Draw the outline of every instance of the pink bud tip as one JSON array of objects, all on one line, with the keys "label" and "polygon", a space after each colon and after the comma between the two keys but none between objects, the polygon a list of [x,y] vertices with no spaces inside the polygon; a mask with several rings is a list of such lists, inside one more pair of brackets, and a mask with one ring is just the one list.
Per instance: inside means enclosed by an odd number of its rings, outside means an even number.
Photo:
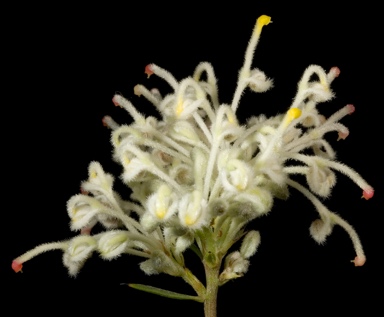
[{"label": "pink bud tip", "polygon": [[81,194],[86,195],[88,195],[90,193],[84,189],[81,187],[80,186],[80,190]]},{"label": "pink bud tip", "polygon": [[81,229],[81,234],[84,235],[90,235],[92,228],[93,227],[85,227]]},{"label": "pink bud tip", "polygon": [[102,119],[102,122],[103,126],[108,127],[106,120],[106,119],[105,115]]},{"label": "pink bud tip", "polygon": [[117,99],[118,95],[115,95],[112,99],[113,104],[116,106],[122,107],[121,106],[118,101]]},{"label": "pink bud tip", "polygon": [[354,260],[350,261],[353,262],[355,266],[363,266],[365,264],[366,260],[366,259],[363,255],[362,257],[360,256],[356,256]]},{"label": "pink bud tip", "polygon": [[355,112],[355,108],[354,105],[350,104],[349,104],[346,106],[350,115],[351,114],[354,112]]},{"label": "pink bud tip", "polygon": [[349,133],[349,131],[345,132],[339,132],[338,135],[338,142],[340,139],[344,140],[348,137]]},{"label": "pink bud tip", "polygon": [[148,64],[145,68],[145,74],[147,74],[147,78],[148,78],[154,73],[153,71],[152,64]]},{"label": "pink bud tip", "polygon": [[363,194],[362,198],[365,198],[367,200],[372,198],[374,194],[374,189],[372,188],[367,188],[369,189],[365,189],[363,192]]},{"label": "pink bud tip", "polygon": [[22,265],[23,267],[22,263],[18,262],[20,261],[14,260],[12,263],[12,269],[15,270],[13,271],[17,273],[21,271],[22,271]]},{"label": "pink bud tip", "polygon": [[338,77],[340,74],[340,69],[337,67],[333,67],[330,69],[330,73],[331,72],[335,74],[335,77]]}]

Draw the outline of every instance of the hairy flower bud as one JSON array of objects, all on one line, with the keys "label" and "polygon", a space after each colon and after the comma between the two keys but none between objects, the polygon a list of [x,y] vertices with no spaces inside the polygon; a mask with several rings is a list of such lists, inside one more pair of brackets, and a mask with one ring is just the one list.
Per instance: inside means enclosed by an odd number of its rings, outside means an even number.
[{"label": "hairy flower bud", "polygon": [[128,246],[129,240],[128,235],[128,231],[117,231],[113,230],[105,233],[102,235],[98,242],[98,246],[97,246],[101,256],[106,259],[112,259],[120,256]]},{"label": "hairy flower bud", "polygon": [[180,221],[183,226],[195,229],[200,227],[204,225],[206,221],[206,202],[202,197],[202,193],[196,190],[191,193],[184,195],[180,201],[179,206],[179,217]]},{"label": "hairy flower bud", "polygon": [[310,188],[314,193],[320,196],[325,197],[329,196],[331,190],[336,183],[336,177],[333,171],[331,171],[328,167],[324,166],[315,163],[309,166],[307,176],[307,181]]},{"label": "hairy flower bud", "polygon": [[248,271],[249,265],[249,261],[243,258],[239,251],[236,251],[231,253],[225,258],[224,269],[219,278],[221,284],[222,284],[231,279],[234,279],[242,276]]},{"label": "hairy flower bud", "polygon": [[75,276],[83,266],[85,262],[91,255],[96,248],[97,244],[96,240],[92,237],[87,235],[82,235],[74,238],[70,241],[68,247],[65,251],[63,255],[63,264],[68,268],[69,274]]},{"label": "hairy flower bud", "polygon": [[248,259],[255,254],[260,243],[260,235],[259,231],[255,231],[253,230],[249,232],[248,232],[244,238],[241,246],[240,251],[241,256],[245,259]]},{"label": "hairy flower bud", "polygon": [[331,234],[333,227],[329,220],[326,222],[320,219],[316,219],[318,220],[313,221],[310,227],[310,233],[313,239],[320,244],[323,244],[328,236]]},{"label": "hairy flower bud", "polygon": [[155,218],[159,221],[164,221],[168,219],[176,212],[177,206],[177,196],[173,193],[171,188],[166,184],[161,184],[156,192],[149,197],[147,201],[147,208],[154,218]]},{"label": "hairy flower bud", "polygon": [[174,276],[181,276],[182,272],[181,268],[172,260],[161,251],[156,251],[151,254],[151,258],[141,263],[140,264],[140,269],[148,275],[152,275],[161,273],[165,273]]},{"label": "hairy flower bud", "polygon": [[71,197],[67,203],[67,208],[68,214],[71,220],[71,230],[77,230],[81,229],[85,227],[91,227],[95,225],[97,221],[96,216],[102,206],[101,203],[94,198],[84,195],[79,194]]},{"label": "hairy flower bud", "polygon": [[272,80],[267,78],[264,72],[256,68],[252,70],[251,71],[251,75],[249,79],[249,88],[254,91],[257,92],[264,92],[268,90],[273,87],[273,82]]}]

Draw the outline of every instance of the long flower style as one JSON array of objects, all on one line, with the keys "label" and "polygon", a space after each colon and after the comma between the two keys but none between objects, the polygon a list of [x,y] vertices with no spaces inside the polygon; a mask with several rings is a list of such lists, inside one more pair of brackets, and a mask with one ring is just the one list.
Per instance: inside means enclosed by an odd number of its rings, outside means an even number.
[{"label": "long flower style", "polygon": [[[341,118],[355,111],[354,105],[347,105],[327,118],[319,112],[317,105],[334,97],[330,85],[341,72],[336,66],[327,72],[318,65],[309,65],[298,84],[298,91],[291,105],[285,114],[268,118],[264,115],[250,117],[244,125],[239,122],[236,113],[244,91],[264,92],[272,87],[272,81],[261,70],[251,67],[254,53],[263,27],[271,22],[271,18],[264,15],[258,18],[246,51],[244,63],[240,71],[236,90],[231,104],[220,104],[217,83],[212,65],[204,61],[197,66],[192,76],[178,81],[167,71],[154,64],[146,65],[145,74],[159,76],[171,86],[174,92],[163,97],[157,89],[150,90],[141,85],[134,86],[134,93],[149,100],[160,113],[161,119],[143,116],[124,96],[114,95],[112,102],[127,110],[133,119],[133,123],[120,125],[108,116],[102,122],[112,130],[113,158],[123,166],[122,180],[132,190],[131,201],[124,201],[113,189],[114,177],[104,171],[98,161],[89,164],[89,178],[81,184],[82,192],[70,198],[67,205],[71,229],[81,234],[69,240],[40,245],[15,259],[11,267],[17,272],[21,270],[23,263],[48,250],[63,249],[63,262],[71,275],[76,275],[94,251],[98,251],[102,257],[109,260],[124,254],[131,254],[144,258],[139,267],[147,274],[165,273],[183,278],[196,292],[196,296],[185,295],[135,283],[132,287],[172,298],[189,299],[205,302],[205,316],[215,316],[217,288],[232,279],[242,276],[247,272],[250,257],[255,253],[260,242],[259,231],[245,231],[245,226],[251,221],[270,212],[275,198],[288,199],[290,187],[300,192],[312,202],[320,217],[310,225],[310,234],[321,245],[336,225],[342,226],[350,237],[356,253],[353,263],[357,266],[363,265],[366,259],[359,237],[351,225],[325,207],[318,197],[328,197],[336,183],[335,171],[346,175],[362,189],[364,199],[373,197],[373,188],[353,169],[335,160],[335,151],[324,137],[326,133],[336,132],[341,140],[348,136],[348,128],[340,123]],[[187,267],[182,253],[188,249],[192,249],[202,261],[206,271],[206,285],[199,281]],[[292,178],[295,173],[305,175],[308,187]],[[92,234],[92,228],[99,222],[107,229],[103,232]],[[232,245],[242,239],[240,250],[227,254]]]}]

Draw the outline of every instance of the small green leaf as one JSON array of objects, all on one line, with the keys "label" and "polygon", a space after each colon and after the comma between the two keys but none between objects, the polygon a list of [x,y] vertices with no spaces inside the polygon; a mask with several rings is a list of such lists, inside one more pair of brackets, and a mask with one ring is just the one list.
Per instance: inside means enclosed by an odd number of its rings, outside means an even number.
[{"label": "small green leaf", "polygon": [[147,285],[139,284],[128,284],[128,286],[132,288],[150,293],[169,298],[183,300],[193,300],[198,302],[202,302],[204,301],[201,297],[188,295],[174,292],[155,287]]},{"label": "small green leaf", "polygon": [[200,259],[201,261],[203,258],[202,254],[199,248],[194,244],[193,244],[189,247]]}]

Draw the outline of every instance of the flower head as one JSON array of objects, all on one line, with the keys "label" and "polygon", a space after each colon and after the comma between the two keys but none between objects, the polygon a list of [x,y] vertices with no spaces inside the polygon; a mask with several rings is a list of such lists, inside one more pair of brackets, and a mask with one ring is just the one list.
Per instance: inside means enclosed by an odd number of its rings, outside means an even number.
[{"label": "flower head", "polygon": [[[158,76],[168,83],[173,92],[163,98],[157,89],[148,89],[142,85],[135,86],[134,94],[144,97],[155,106],[161,117],[147,117],[138,111],[131,102],[120,95],[114,95],[112,102],[128,111],[134,121],[129,124],[119,124],[109,117],[104,117],[103,123],[112,130],[113,158],[123,166],[122,181],[133,191],[129,200],[125,200],[113,190],[114,177],[105,172],[97,161],[89,164],[89,177],[81,185],[82,193],[70,198],[67,205],[72,231],[80,230],[81,234],[68,241],[41,245],[14,260],[12,267],[16,272],[20,271],[23,263],[38,254],[53,249],[64,250],[63,263],[74,276],[94,251],[98,251],[104,259],[113,259],[125,253],[145,258],[140,267],[147,274],[165,273],[181,277],[193,286],[200,299],[204,297],[205,288],[189,270],[184,262],[183,252],[188,248],[193,249],[208,268],[219,268],[224,260],[224,269],[219,276],[220,285],[247,272],[250,258],[256,251],[260,242],[260,233],[255,231],[245,232],[245,224],[271,211],[275,199],[288,199],[290,187],[300,192],[312,202],[320,217],[310,225],[310,234],[319,243],[323,243],[335,225],[341,226],[349,234],[356,253],[354,264],[359,267],[365,263],[365,255],[357,233],[346,221],[326,208],[318,197],[329,197],[336,182],[336,173],[340,172],[347,176],[361,188],[365,199],[373,198],[374,190],[357,172],[335,159],[335,152],[324,135],[334,131],[340,139],[345,139],[350,132],[339,120],[355,111],[355,106],[347,105],[327,118],[321,114],[319,104],[331,100],[334,96],[331,87],[332,81],[340,75],[340,69],[333,67],[328,72],[318,65],[310,65],[304,72],[298,84],[297,94],[284,113],[268,118],[264,115],[254,116],[244,124],[239,122],[237,111],[244,91],[248,88],[255,92],[264,92],[272,87],[272,81],[260,70],[252,67],[253,56],[263,28],[271,22],[270,16],[260,16],[257,21],[246,51],[244,63],[240,70],[236,88],[231,104],[219,103],[217,82],[212,65],[206,62],[200,63],[190,77],[178,80],[169,72],[154,64],[147,65],[144,72],[149,76]],[[241,249],[224,257],[235,242],[242,239]],[[92,227],[99,221],[107,230],[92,235]],[[301,184],[291,177],[296,174],[305,175],[306,185]]]}]

